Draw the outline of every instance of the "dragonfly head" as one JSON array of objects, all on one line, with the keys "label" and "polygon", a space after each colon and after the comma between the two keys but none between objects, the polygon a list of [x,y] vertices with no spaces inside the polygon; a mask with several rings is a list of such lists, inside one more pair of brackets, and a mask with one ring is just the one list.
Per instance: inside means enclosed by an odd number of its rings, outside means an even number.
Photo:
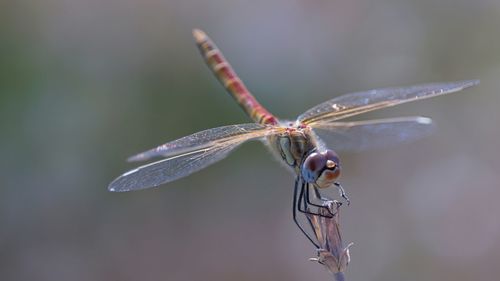
[{"label": "dragonfly head", "polygon": [[331,186],[340,175],[340,164],[339,159],[336,153],[332,150],[326,150],[322,152],[313,152],[309,154],[303,162],[301,171],[303,179],[307,182],[315,185],[320,188],[325,188]]}]

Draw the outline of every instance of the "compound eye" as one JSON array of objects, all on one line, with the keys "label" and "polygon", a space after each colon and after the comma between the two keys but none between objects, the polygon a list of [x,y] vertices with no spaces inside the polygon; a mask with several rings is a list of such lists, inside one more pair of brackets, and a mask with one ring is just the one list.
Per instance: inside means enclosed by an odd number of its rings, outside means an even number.
[{"label": "compound eye", "polygon": [[340,164],[338,155],[332,150],[327,150],[325,154],[326,154],[325,156],[327,160],[332,161],[337,165],[335,166],[339,166],[339,164]]},{"label": "compound eye", "polygon": [[302,171],[302,175],[305,181],[309,182],[310,183],[314,183],[321,173],[324,168],[327,161],[325,155],[318,153],[314,153],[310,154],[306,159],[303,164]]}]

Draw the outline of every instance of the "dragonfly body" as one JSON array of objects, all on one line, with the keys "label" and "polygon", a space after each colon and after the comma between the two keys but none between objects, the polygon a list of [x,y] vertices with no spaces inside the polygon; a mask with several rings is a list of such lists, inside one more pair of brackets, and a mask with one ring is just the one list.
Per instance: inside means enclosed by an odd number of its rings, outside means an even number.
[{"label": "dragonfly body", "polygon": [[[109,186],[109,191],[129,191],[153,187],[182,178],[202,169],[224,158],[239,145],[249,140],[260,140],[266,142],[274,154],[296,173],[293,204],[293,219],[313,244],[317,245],[309,235],[305,232],[296,219],[297,211],[311,213],[310,208],[323,208],[322,204],[315,204],[309,199],[310,191],[314,191],[314,196],[321,201],[322,197],[318,189],[335,186],[339,189],[341,196],[349,202],[341,185],[336,181],[340,174],[340,163],[338,155],[325,144],[337,150],[361,150],[419,138],[428,134],[432,128],[432,120],[426,117],[414,116],[361,121],[340,121],[343,119],[364,113],[409,102],[451,93],[476,85],[480,82],[476,80],[426,84],[404,87],[379,89],[342,95],[322,103],[306,111],[293,122],[282,122],[261,105],[249,91],[213,42],[201,30],[194,30],[193,35],[201,53],[207,64],[228,92],[255,123],[232,125],[209,129],[166,143],[158,147],[130,157],[128,161],[142,161],[160,157],[164,159],[138,167],[119,176]],[[316,131],[324,131],[333,137],[325,143],[317,136]]]},{"label": "dragonfly body", "polygon": [[[283,160],[285,164],[293,169],[299,177],[303,170],[302,164],[304,163],[306,157],[316,151],[322,152],[326,149],[322,146],[320,150],[318,146],[320,142],[310,127],[304,124],[297,122],[280,122],[277,118],[261,105],[249,91],[212,40],[203,32],[199,30],[193,30],[194,37],[202,56],[215,75],[228,92],[242,108],[247,114],[251,118],[256,122],[265,125],[279,126],[283,129],[281,132],[267,137],[269,143],[272,151]],[[318,171],[309,171],[310,181],[316,181],[311,176],[318,173]],[[321,187],[326,187],[326,182],[331,183],[320,179]]]}]

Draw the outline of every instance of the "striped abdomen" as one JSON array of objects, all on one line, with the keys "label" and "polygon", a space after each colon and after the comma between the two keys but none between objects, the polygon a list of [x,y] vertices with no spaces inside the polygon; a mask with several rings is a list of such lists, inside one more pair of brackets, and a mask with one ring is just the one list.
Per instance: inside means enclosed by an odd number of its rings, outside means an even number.
[{"label": "striped abdomen", "polygon": [[195,29],[193,31],[193,35],[199,48],[201,53],[210,69],[213,71],[217,78],[248,115],[256,122],[263,124],[275,125],[278,123],[276,118],[261,105],[252,95],[239,78],[217,47],[203,31]]}]

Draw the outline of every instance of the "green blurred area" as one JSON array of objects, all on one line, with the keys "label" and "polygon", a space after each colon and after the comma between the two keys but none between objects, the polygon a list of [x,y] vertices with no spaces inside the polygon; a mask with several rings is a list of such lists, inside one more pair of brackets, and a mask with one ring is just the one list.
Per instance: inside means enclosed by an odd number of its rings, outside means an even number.
[{"label": "green blurred area", "polygon": [[500,221],[495,217],[500,210],[496,200],[500,194],[498,167],[500,131],[499,123],[500,53],[500,3],[496,1],[393,1],[389,0],[323,1],[143,1],[49,0],[37,1],[0,1],[0,171],[0,280],[327,280],[331,277],[318,265],[306,261],[316,253],[290,219],[293,178],[258,142],[245,145],[216,165],[159,189],[117,194],[107,192],[107,186],[116,176],[135,166],[124,161],[128,156],[176,138],[211,127],[250,122],[214,78],[201,59],[191,37],[191,28],[200,27],[212,37],[260,102],[278,116],[291,119],[312,106],[343,93],[374,88],[479,78],[482,84],[464,92],[368,114],[366,118],[420,115],[433,117],[440,129],[431,137],[413,144],[359,154],[342,154],[344,173],[342,181],[354,203],[343,211],[343,239],[355,242],[346,280],[495,280],[500,273],[496,264],[500,257]]}]

